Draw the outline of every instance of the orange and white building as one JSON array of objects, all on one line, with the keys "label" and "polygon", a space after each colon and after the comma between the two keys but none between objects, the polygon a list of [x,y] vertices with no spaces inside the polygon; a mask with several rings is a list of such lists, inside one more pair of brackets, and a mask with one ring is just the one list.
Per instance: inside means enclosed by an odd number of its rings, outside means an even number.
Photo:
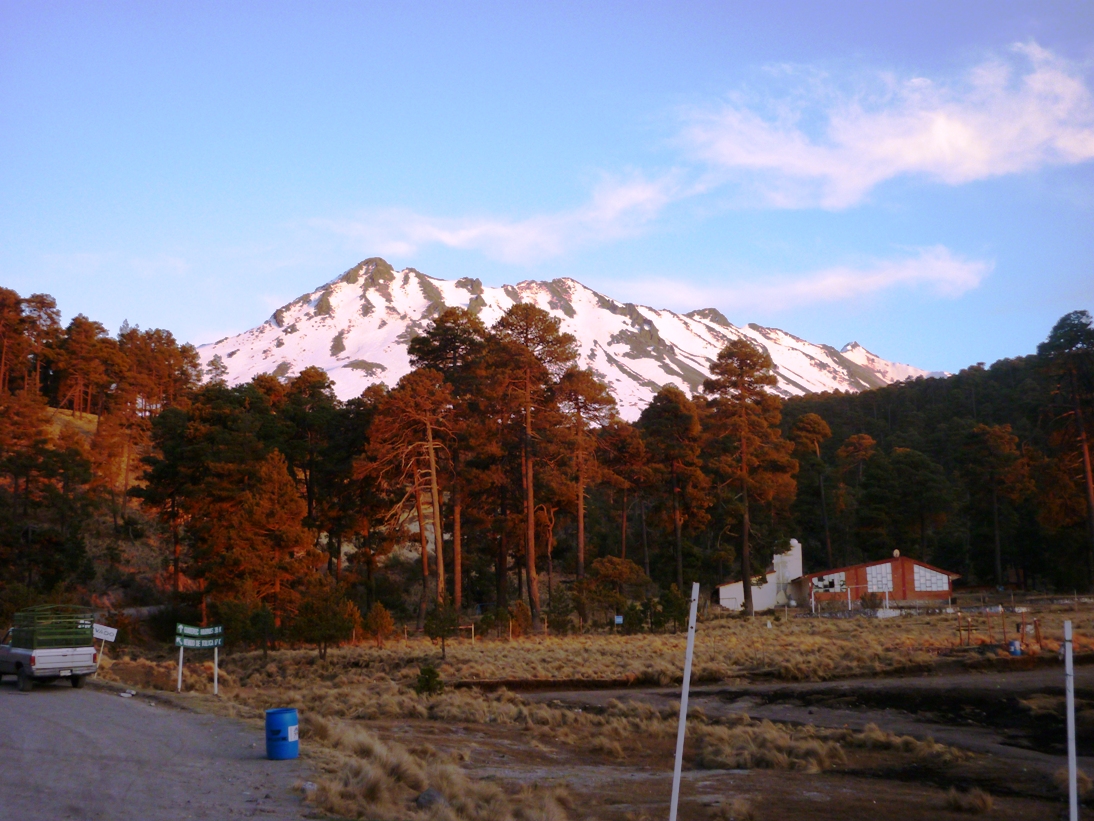
[{"label": "orange and white building", "polygon": [[893,558],[803,575],[790,584],[791,596],[803,604],[827,602],[858,602],[864,594],[876,594],[886,600],[889,606],[936,606],[950,602],[953,582],[959,575],[911,558],[901,556],[896,552]]}]

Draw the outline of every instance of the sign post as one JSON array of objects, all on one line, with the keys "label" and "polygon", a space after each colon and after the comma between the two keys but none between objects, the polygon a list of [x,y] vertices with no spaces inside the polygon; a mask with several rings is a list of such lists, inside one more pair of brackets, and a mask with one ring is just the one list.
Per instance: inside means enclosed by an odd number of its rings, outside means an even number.
[{"label": "sign post", "polygon": [[223,645],[223,626],[216,626],[203,628],[178,623],[176,627],[176,636],[175,643],[179,648],[179,659],[177,691],[181,693],[182,685],[184,653],[185,648],[214,650],[214,672],[213,677],[214,695],[218,695],[218,681],[219,647]]},{"label": "sign post", "polygon": [[669,821],[676,821],[677,815],[683,753],[686,728],[687,707],[693,655],[697,610],[697,605],[699,594],[699,582],[694,582],[692,588],[686,649],[685,658],[675,760]]},{"label": "sign post", "polygon": [[1067,619],[1064,623],[1065,682],[1066,719],[1067,733],[1068,775],[1069,821],[1078,821],[1077,761],[1076,752],[1076,740],[1074,692],[1073,646],[1072,623]]},{"label": "sign post", "polygon": [[93,625],[93,639],[100,639],[101,643],[100,646],[99,657],[96,661],[96,666],[95,673],[96,675],[102,659],[105,655],[105,644],[107,641],[111,642],[115,641],[118,629],[95,623]]}]

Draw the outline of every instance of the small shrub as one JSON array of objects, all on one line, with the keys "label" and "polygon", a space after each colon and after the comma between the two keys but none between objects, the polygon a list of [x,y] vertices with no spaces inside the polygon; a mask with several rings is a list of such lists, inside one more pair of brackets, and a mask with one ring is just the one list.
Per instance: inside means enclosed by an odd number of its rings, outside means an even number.
[{"label": "small shrub", "polygon": [[293,625],[293,634],[302,641],[317,645],[320,659],[325,659],[329,644],[342,642],[349,638],[360,617],[359,612],[354,604],[348,600],[344,591],[330,579],[319,577],[310,584],[302,600]]},{"label": "small shrub", "polygon": [[868,610],[877,610],[883,608],[884,600],[881,594],[868,592],[863,594],[860,598],[860,603],[863,609]]},{"label": "small shrub", "polygon": [[710,821],[754,821],[755,815],[750,801],[746,798],[738,797],[731,800],[727,803],[721,803],[711,808],[709,815]]},{"label": "small shrub", "polygon": [[427,664],[420,668],[416,684],[414,689],[420,695],[438,695],[442,693],[444,689],[444,683],[440,676],[439,672],[434,666]]},{"label": "small shrub", "polygon": [[944,804],[946,808],[955,811],[976,814],[987,813],[993,809],[993,799],[991,795],[978,788],[973,788],[967,792],[960,791],[952,787],[947,794]]},{"label": "small shrub", "polygon": [[446,639],[452,637],[458,629],[458,614],[449,600],[434,606],[426,616],[424,624],[425,634],[432,640],[441,640],[442,658],[446,658]]},{"label": "small shrub", "polygon": [[[1079,769],[1077,772],[1077,790],[1080,798],[1085,798],[1089,796],[1094,787],[1094,783],[1091,779],[1083,770]],[[1068,778],[1068,769],[1065,767],[1056,771],[1053,778],[1054,782],[1061,792],[1066,795],[1069,789]]]},{"label": "small shrub", "polygon": [[513,604],[510,608],[513,636],[516,637],[523,635],[529,632],[532,626],[531,612],[527,604],[522,599]]},{"label": "small shrub", "polygon": [[666,622],[672,621],[676,630],[680,630],[682,625],[686,625],[689,614],[690,601],[682,593],[674,583],[670,588],[662,593],[660,599],[661,610]]},{"label": "small shrub", "polygon": [[632,603],[625,611],[623,615],[623,633],[629,635],[640,633],[644,629],[646,620],[643,608],[638,603]]},{"label": "small shrub", "polygon": [[378,648],[383,647],[384,640],[394,633],[395,624],[391,615],[385,607],[379,602],[375,602],[370,609],[365,619],[364,626],[365,633],[375,641]]},{"label": "small shrub", "polygon": [[573,627],[572,616],[575,610],[572,598],[567,590],[563,586],[558,586],[552,592],[547,613],[547,623],[549,631],[556,635],[567,635]]}]

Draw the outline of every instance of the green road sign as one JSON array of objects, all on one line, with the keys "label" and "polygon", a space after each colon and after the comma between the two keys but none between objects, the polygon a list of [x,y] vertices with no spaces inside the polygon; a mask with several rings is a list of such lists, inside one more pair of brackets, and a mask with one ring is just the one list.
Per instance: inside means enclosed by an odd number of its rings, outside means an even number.
[{"label": "green road sign", "polygon": [[223,626],[204,627],[204,628],[177,623],[176,628],[176,636],[200,637],[223,636]]},{"label": "green road sign", "polygon": [[184,636],[176,636],[175,645],[179,647],[203,649],[204,648],[215,648],[223,646],[223,636],[208,638],[195,638]]}]

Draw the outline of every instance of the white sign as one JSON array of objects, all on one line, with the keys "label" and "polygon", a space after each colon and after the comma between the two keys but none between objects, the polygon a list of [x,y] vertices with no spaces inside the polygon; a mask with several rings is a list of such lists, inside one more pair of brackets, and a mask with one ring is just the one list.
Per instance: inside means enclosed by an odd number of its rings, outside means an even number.
[{"label": "white sign", "polygon": [[118,629],[96,623],[93,626],[93,638],[105,641],[114,642],[118,631]]}]

